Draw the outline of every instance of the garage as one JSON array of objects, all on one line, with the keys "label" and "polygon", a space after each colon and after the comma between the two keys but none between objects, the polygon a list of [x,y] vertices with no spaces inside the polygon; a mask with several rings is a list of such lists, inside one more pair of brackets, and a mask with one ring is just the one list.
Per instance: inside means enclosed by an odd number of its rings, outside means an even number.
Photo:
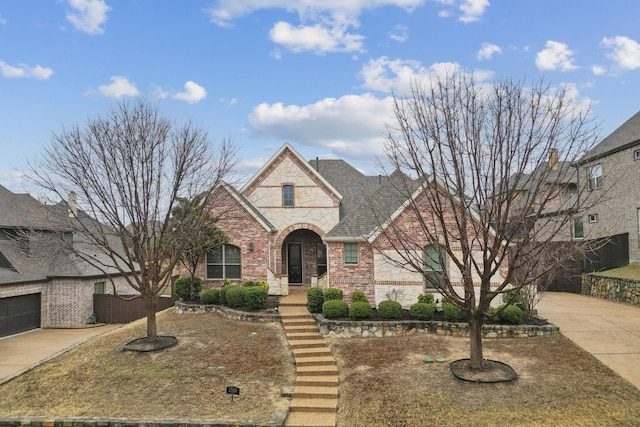
[{"label": "garage", "polygon": [[14,334],[26,331],[40,327],[41,317],[41,293],[24,295],[0,299],[0,337]]}]

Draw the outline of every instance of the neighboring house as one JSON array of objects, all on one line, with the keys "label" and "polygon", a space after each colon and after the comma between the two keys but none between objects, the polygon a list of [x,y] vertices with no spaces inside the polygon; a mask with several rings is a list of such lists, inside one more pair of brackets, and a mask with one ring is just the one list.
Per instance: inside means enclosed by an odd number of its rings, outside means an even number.
[{"label": "neighboring house", "polygon": [[[372,213],[372,202],[386,212],[394,225],[404,229],[420,241],[415,223],[416,219],[408,207],[409,197],[402,197],[396,186],[407,178],[398,171],[388,176],[366,176],[342,160],[305,160],[288,144],[284,144],[273,156],[239,191],[228,185],[221,186],[211,213],[218,219],[216,226],[227,234],[229,241],[222,250],[208,254],[206,262],[196,273],[205,279],[205,287],[219,286],[225,278],[237,284],[249,280],[268,280],[271,294],[287,294],[290,286],[314,285],[342,288],[347,300],[354,290],[363,291],[371,301],[377,303],[393,295],[406,306],[416,301],[416,296],[428,288],[421,274],[398,266],[396,255],[380,224]],[[442,263],[432,262],[430,267],[434,275],[442,275],[445,268],[453,285],[462,280],[445,256]],[[442,250],[437,242],[421,241],[421,249],[434,260]],[[416,190],[412,196],[417,204],[422,206],[419,182],[411,181]],[[496,284],[502,279],[496,276]]]},{"label": "neighboring house", "polygon": [[[83,261],[73,253],[70,246],[79,244],[75,230],[79,220],[91,225],[91,219],[81,212],[71,212],[62,204],[51,206],[42,204],[28,194],[15,194],[0,185],[0,337],[39,327],[56,327],[73,328],[86,326],[88,317],[93,313],[93,293],[112,293],[113,286],[105,274]],[[131,289],[112,269],[110,273],[119,292],[133,293]],[[94,253],[96,259],[105,256],[84,243],[83,250]]]},{"label": "neighboring house", "polygon": [[589,208],[575,219],[583,225],[584,237],[590,239],[603,238],[628,232],[629,263],[640,263],[640,112],[638,112],[610,134],[589,151],[576,163],[580,185],[586,186],[585,201]]}]

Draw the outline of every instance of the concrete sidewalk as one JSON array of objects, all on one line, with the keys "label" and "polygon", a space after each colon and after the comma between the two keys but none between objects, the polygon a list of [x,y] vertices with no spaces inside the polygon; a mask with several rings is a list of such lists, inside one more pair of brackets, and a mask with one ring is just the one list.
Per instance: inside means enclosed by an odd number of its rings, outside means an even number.
[{"label": "concrete sidewalk", "polygon": [[624,378],[640,389],[640,307],[633,306],[588,296],[568,293],[545,292],[537,306],[539,315],[560,327],[560,332]]},{"label": "concrete sidewalk", "polygon": [[16,335],[0,338],[0,385],[46,361],[92,338],[123,326],[123,324],[99,326],[81,329],[39,329]]}]

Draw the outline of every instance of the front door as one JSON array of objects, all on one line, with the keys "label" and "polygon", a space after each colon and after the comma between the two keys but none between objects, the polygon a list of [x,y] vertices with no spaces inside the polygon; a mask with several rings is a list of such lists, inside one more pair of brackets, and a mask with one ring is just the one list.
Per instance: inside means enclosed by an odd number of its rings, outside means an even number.
[{"label": "front door", "polygon": [[288,271],[289,283],[294,284],[302,284],[303,273],[302,268],[302,243],[288,243],[287,248],[287,257]]}]

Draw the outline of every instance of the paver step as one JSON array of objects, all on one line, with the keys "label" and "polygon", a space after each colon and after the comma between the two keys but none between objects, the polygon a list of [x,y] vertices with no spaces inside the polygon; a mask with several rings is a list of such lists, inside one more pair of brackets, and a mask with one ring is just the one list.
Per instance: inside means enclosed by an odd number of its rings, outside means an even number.
[{"label": "paver step", "polygon": [[337,418],[335,413],[319,412],[294,412],[289,414],[284,425],[287,427],[335,427]]},{"label": "paver step", "polygon": [[325,399],[303,398],[298,398],[294,397],[290,404],[289,411],[292,412],[337,412],[337,399]]},{"label": "paver step", "polygon": [[330,375],[314,375],[298,374],[296,379],[295,386],[338,386],[339,384],[338,376],[334,374]]},{"label": "paver step", "polygon": [[311,339],[301,340],[297,340],[289,341],[289,345],[292,349],[305,348],[319,348],[326,347],[325,341],[321,339]]},{"label": "paver step", "polygon": [[320,348],[321,347],[315,348],[296,348],[292,349],[295,358],[301,357],[316,356],[328,356],[333,355],[327,346]]},{"label": "paver step", "polygon": [[295,386],[293,397],[296,398],[323,398],[327,399],[332,398],[338,398],[338,386]]},{"label": "paver step", "polygon": [[322,336],[318,330],[317,330],[313,332],[290,332],[292,333],[287,332],[286,334],[288,341],[297,340],[322,339]]},{"label": "paver step", "polygon": [[290,333],[307,332],[315,332],[317,333],[319,331],[317,326],[314,322],[313,324],[294,325],[286,324],[284,326],[284,328],[288,335]]},{"label": "paver step", "polygon": [[321,365],[319,366],[297,366],[296,371],[298,375],[307,375],[312,376],[316,375],[320,376],[329,375],[338,375],[337,365]]},{"label": "paver step", "polygon": [[332,355],[324,355],[322,356],[312,356],[296,357],[295,362],[297,366],[320,366],[335,365],[336,361]]},{"label": "paver step", "polygon": [[317,325],[313,317],[309,316],[282,317],[281,315],[281,320],[282,324],[286,326],[291,325],[291,326],[306,325]]}]

